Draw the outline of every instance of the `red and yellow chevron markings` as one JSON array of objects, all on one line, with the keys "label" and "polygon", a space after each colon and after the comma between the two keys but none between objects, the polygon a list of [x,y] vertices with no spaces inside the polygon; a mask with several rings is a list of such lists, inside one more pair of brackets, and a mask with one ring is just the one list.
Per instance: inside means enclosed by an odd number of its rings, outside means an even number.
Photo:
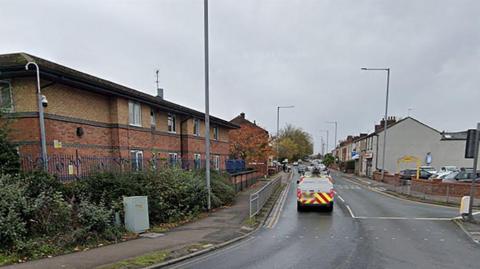
[{"label": "red and yellow chevron markings", "polygon": [[299,201],[303,204],[327,204],[333,201],[333,193],[325,193],[321,192],[323,193],[314,193],[313,198],[307,199],[303,198],[303,195],[298,195]]}]

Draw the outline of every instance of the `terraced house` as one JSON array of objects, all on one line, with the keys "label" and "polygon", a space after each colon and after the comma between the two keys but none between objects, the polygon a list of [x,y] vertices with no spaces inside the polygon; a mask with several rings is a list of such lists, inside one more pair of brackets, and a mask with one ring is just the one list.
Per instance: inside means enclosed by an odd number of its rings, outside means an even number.
[{"label": "terraced house", "polygon": [[[25,69],[26,62],[35,62],[40,68],[41,92],[49,103],[44,109],[47,151],[51,165],[56,165],[55,170],[69,166],[69,173],[79,173],[79,162],[94,159],[99,160],[128,161],[133,169],[141,169],[147,165],[147,160],[158,159],[174,162],[181,160],[185,168],[200,167],[204,161],[205,137],[204,113],[168,101],[163,98],[163,90],[159,89],[159,96],[152,96],[136,90],[74,70],[64,66],[24,53],[0,55],[0,77],[1,97],[0,101],[5,117],[11,119],[11,137],[19,146],[19,153],[23,156],[29,156],[33,159],[40,155],[39,106],[37,101],[36,74],[35,68]],[[211,136],[212,164],[214,168],[223,169],[229,153],[228,130],[238,128],[237,125],[216,117],[210,117],[211,127]],[[53,156],[69,156],[69,163],[55,164]],[[101,161],[98,165],[108,165],[107,161]]]}]

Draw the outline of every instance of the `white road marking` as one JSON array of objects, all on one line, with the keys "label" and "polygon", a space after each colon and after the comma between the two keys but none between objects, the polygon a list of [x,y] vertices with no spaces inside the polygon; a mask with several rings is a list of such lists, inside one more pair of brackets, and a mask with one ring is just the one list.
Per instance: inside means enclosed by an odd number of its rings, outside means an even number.
[{"label": "white road marking", "polygon": [[[451,221],[451,218],[438,218],[420,217],[373,217],[361,216],[353,217],[353,218],[360,219],[372,219],[391,220],[417,220],[436,221]],[[415,231],[415,229],[411,229],[414,231]]]},{"label": "white road marking", "polygon": [[352,211],[350,207],[348,206],[350,205],[346,205],[346,207],[350,214],[352,218],[355,218],[355,216]]},{"label": "white road marking", "polygon": [[345,203],[345,200],[339,195],[337,195],[338,198],[344,203]]},{"label": "white road marking", "polygon": [[275,226],[278,221],[280,217],[286,200],[288,196],[288,194],[292,180],[292,174],[291,173],[290,178],[288,184],[282,192],[279,199],[278,199],[276,204],[275,204],[271,214],[270,215],[264,225],[264,227],[271,229]]}]

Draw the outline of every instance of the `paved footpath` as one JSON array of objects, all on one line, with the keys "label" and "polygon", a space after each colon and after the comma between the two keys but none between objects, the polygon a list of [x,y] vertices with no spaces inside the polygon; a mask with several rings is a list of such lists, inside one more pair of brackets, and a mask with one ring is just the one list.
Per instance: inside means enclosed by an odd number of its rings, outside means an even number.
[{"label": "paved footpath", "polygon": [[[216,244],[227,241],[247,233],[249,231],[242,231],[243,222],[248,217],[249,211],[249,197],[251,193],[257,190],[267,183],[267,181],[260,181],[249,189],[238,194],[236,198],[235,202],[232,206],[220,209],[211,213],[206,217],[170,230],[163,236],[155,238],[142,238],[98,248],[92,249],[88,251],[74,253],[25,263],[2,267],[2,269],[59,268],[92,268],[145,254],[149,252],[161,250],[172,250],[179,249],[200,242],[206,244]],[[281,173],[282,177],[287,174]]]}]

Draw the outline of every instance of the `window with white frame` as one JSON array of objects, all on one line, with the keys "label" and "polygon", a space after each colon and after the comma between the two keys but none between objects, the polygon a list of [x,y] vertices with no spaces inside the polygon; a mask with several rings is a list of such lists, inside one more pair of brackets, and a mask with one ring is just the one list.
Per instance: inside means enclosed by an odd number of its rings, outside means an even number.
[{"label": "window with white frame", "polygon": [[201,167],[201,154],[195,153],[194,156],[194,168],[196,169],[200,169]]},{"label": "window with white frame", "polygon": [[131,163],[132,171],[141,171],[143,167],[143,151],[139,150],[131,150],[130,153],[130,159]]},{"label": "window with white frame", "polygon": [[213,130],[213,136],[214,140],[218,140],[218,127],[214,127]]},{"label": "window with white frame", "polygon": [[8,83],[4,83],[0,82],[0,111],[5,112],[12,112],[13,110],[13,101],[11,89],[10,85]]},{"label": "window with white frame", "polygon": [[178,158],[178,154],[176,153],[170,153],[168,154],[169,156],[169,161],[170,165],[176,165],[177,163]]},{"label": "window with white frame", "polygon": [[170,113],[168,113],[168,118],[167,122],[168,126],[168,132],[175,133],[176,133],[176,116],[174,114]]},{"label": "window with white frame", "polygon": [[141,107],[140,103],[131,101],[129,101],[129,124],[135,126],[141,126]]},{"label": "window with white frame", "polygon": [[193,133],[195,136],[199,136],[200,134],[200,120],[198,119],[194,119]]},{"label": "window with white frame", "polygon": [[213,158],[213,168],[218,171],[219,169],[220,171],[220,156],[218,155],[214,155]]},{"label": "window with white frame", "polygon": [[155,110],[152,108],[151,107],[150,114],[150,119],[151,127],[156,127],[156,119]]}]

